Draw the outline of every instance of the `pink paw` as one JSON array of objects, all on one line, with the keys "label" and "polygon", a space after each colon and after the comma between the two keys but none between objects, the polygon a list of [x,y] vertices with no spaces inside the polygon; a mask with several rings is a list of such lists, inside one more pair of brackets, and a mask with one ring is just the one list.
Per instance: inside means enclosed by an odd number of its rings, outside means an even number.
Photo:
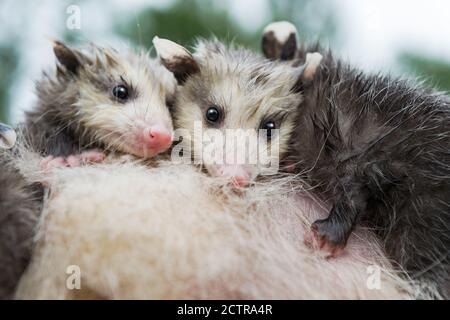
[{"label": "pink paw", "polygon": [[64,157],[56,157],[56,158],[52,156],[49,156],[40,161],[40,166],[41,170],[45,172],[48,172],[55,168],[62,167],[67,167],[68,165]]},{"label": "pink paw", "polygon": [[103,152],[96,150],[90,150],[88,151],[82,152],[82,153],[78,155],[74,155],[69,157],[68,160],[69,161],[71,157],[75,157],[75,159],[79,162],[74,162],[79,164],[77,166],[85,164],[100,163],[104,161],[106,156]]},{"label": "pink paw", "polygon": [[68,167],[78,167],[85,164],[98,163],[103,162],[106,156],[103,152],[95,150],[86,151],[75,155],[71,155],[66,158],[62,157],[57,157],[49,156],[43,159],[40,163],[41,171],[48,172],[55,168]]}]

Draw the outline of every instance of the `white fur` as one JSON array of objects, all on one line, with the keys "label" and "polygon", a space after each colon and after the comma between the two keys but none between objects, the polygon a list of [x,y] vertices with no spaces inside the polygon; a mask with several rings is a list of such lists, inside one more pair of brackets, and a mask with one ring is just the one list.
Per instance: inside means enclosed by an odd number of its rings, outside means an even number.
[{"label": "white fur", "polygon": [[320,53],[316,52],[312,53],[307,53],[306,56],[305,68],[302,77],[305,79],[312,79],[314,76],[318,67],[319,67],[323,57]]},{"label": "white fur", "polygon": [[[351,238],[344,254],[336,259],[327,260],[303,245],[303,233],[311,221],[326,213],[325,209],[304,193],[299,196],[290,192],[288,181],[258,185],[242,194],[236,194],[228,189],[219,188],[220,181],[207,176],[190,165],[174,165],[163,161],[158,168],[149,168],[137,163],[125,161],[89,167],[57,170],[51,182],[52,188],[39,225],[34,257],[18,288],[16,297],[20,299],[76,299],[80,298],[135,299],[224,299],[228,298],[271,299],[322,299],[329,298],[352,299],[403,299],[412,297],[413,287],[396,276],[381,251],[379,245],[367,230],[357,230]],[[81,290],[66,290],[67,269],[71,264],[81,267]],[[376,264],[383,270],[380,290],[370,290],[366,284],[368,278],[367,267]]]},{"label": "white fur", "polygon": [[266,34],[272,32],[277,40],[281,43],[285,43],[288,39],[291,34],[293,34],[297,35],[297,30],[295,26],[291,23],[286,21],[278,21],[280,22],[275,22],[268,25],[267,25],[263,31],[263,34]]}]

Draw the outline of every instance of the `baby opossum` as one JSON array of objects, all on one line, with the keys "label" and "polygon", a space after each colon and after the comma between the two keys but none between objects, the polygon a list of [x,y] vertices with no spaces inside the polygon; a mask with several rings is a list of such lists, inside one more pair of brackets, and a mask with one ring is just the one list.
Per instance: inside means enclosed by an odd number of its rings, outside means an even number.
[{"label": "baby opossum", "polygon": [[[184,147],[191,148],[195,159],[199,158],[206,169],[211,175],[224,177],[236,187],[243,187],[256,178],[263,168],[257,165],[230,161],[221,163],[215,158],[209,159],[203,151],[203,141],[197,141],[207,135],[219,132],[226,136],[225,131],[231,129],[246,129],[247,135],[236,134],[236,144],[233,144],[233,150],[228,150],[228,141],[219,139],[211,141],[210,151],[217,154],[234,152],[247,144],[247,137],[256,137],[260,128],[266,130],[267,138],[272,148],[279,148],[280,153],[285,153],[291,133],[295,126],[295,118],[286,116],[296,111],[297,104],[303,99],[297,89],[307,74],[311,74],[316,67],[316,63],[310,63],[297,67],[273,63],[259,55],[242,48],[227,47],[217,40],[210,41],[199,40],[194,56],[186,49],[173,42],[155,37],[153,43],[162,63],[175,75],[179,85],[174,105],[174,115],[175,127],[186,131],[183,137]],[[196,123],[203,129],[204,134],[200,137],[195,132]],[[275,126],[279,130],[277,139],[271,139]],[[254,147],[248,146],[248,153],[255,153]]]},{"label": "baby opossum", "polygon": [[[169,108],[176,88],[176,81],[173,75],[157,62],[153,60],[144,52],[122,54],[116,51],[92,46],[87,53],[72,49],[57,41],[54,44],[54,52],[58,61],[56,73],[45,73],[36,86],[38,100],[35,108],[26,114],[25,122],[18,125],[18,146],[0,155],[0,298],[8,298],[27,264],[32,250],[32,238],[36,220],[41,210],[43,191],[42,186],[30,184],[18,169],[15,161],[24,148],[45,157],[40,164],[44,171],[59,166],[77,166],[86,162],[98,162],[103,160],[105,151],[114,151],[131,154],[144,158],[151,157],[168,149],[172,143],[173,127]],[[11,128],[1,125],[0,130],[0,147],[4,149],[13,147],[16,136]]]},{"label": "baby opossum", "polygon": [[296,63],[302,63],[309,51],[321,51],[325,57],[321,67],[309,83],[304,84],[302,90],[304,99],[300,105],[290,140],[288,156],[297,166],[297,174],[310,183],[333,206],[328,218],[314,222],[312,226],[314,243],[334,254],[344,247],[351,232],[357,224],[363,224],[372,229],[383,239],[387,253],[413,277],[435,283],[443,297],[450,298],[450,99],[446,95],[410,82],[383,75],[368,75],[333,57],[331,52],[322,50],[316,45],[297,49],[295,27],[284,22],[270,25],[265,29],[262,45],[266,58],[285,60],[295,59]]},{"label": "baby opossum", "polygon": [[[92,149],[110,150],[128,153],[144,158],[151,157],[168,149],[172,141],[173,126],[170,112],[167,104],[172,100],[176,85],[174,77],[157,62],[149,58],[148,54],[144,52],[122,54],[116,51],[92,46],[88,53],[69,48],[57,40],[54,44],[54,52],[58,61],[56,74],[44,73],[43,78],[35,85],[39,103],[34,109],[26,114],[25,129],[31,146],[44,156],[61,157],[65,160],[77,162],[71,155]],[[87,154],[88,161],[92,156],[95,160],[98,155],[92,152]]]}]

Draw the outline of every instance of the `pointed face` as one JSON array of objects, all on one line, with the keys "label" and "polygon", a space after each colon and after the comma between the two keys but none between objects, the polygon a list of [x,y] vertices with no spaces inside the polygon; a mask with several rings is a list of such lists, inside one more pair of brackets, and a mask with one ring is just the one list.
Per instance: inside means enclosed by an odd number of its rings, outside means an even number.
[{"label": "pointed face", "polygon": [[64,99],[64,95],[72,96],[70,106],[61,111],[63,117],[74,117],[76,125],[75,129],[89,141],[100,141],[106,148],[132,154],[141,157],[151,157],[166,150],[171,146],[173,134],[173,126],[168,104],[173,98],[176,86],[176,81],[173,75],[157,62],[151,60],[145,52],[137,53],[129,52],[125,54],[121,54],[115,51],[94,47],[87,53],[82,53],[68,48],[57,41],[54,48],[55,54],[58,59],[58,79],[67,86],[61,98]]},{"label": "pointed face", "polygon": [[[240,49],[230,49],[218,42],[201,42],[197,47],[196,53],[192,55],[184,48],[167,40],[155,39],[154,43],[161,60],[166,67],[173,72],[180,84],[174,109],[176,128],[184,129],[187,134],[183,138],[183,142],[188,142],[193,149],[195,160],[200,160],[211,175],[225,177],[237,187],[244,186],[251,182],[262,173],[275,173],[281,155],[287,151],[289,141],[293,130],[298,106],[302,102],[301,94],[295,90],[303,71],[303,66],[295,68],[287,64],[272,63],[246,50]],[[203,132],[198,135],[198,128]]]}]

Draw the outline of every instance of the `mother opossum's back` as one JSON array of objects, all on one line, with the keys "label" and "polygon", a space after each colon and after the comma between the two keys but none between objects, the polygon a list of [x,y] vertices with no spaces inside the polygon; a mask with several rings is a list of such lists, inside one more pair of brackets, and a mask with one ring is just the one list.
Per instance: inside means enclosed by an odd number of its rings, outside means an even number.
[{"label": "mother opossum's back", "polygon": [[[214,179],[204,175],[192,167],[166,164],[150,169],[136,164],[124,163],[62,170],[56,173],[53,183],[52,195],[48,202],[39,232],[38,245],[31,265],[21,282],[17,294],[17,298],[110,298],[114,299],[253,298],[407,298],[410,287],[395,276],[385,271],[388,266],[376,244],[370,244],[370,237],[359,232],[350,240],[348,252],[338,259],[328,261],[309,251],[303,244],[303,231],[307,217],[320,214],[322,210],[312,200],[282,195],[274,186],[261,186],[240,196],[225,191],[219,192]],[[66,285],[68,266],[74,266],[81,271],[81,290],[70,290]],[[367,269],[369,265],[380,270],[381,287],[376,290],[367,285],[368,278]]]},{"label": "mother opossum's back", "polygon": [[11,298],[15,288],[31,257],[33,245],[33,240],[34,232],[40,210],[39,199],[39,192],[28,185],[25,180],[14,166],[8,156],[0,150],[0,299]]}]

